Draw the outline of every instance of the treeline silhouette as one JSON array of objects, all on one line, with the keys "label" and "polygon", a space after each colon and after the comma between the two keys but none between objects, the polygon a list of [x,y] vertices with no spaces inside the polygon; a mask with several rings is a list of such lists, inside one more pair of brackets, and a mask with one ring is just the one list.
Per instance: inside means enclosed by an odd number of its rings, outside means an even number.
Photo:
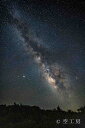
[{"label": "treeline silhouette", "polygon": [[[52,110],[48,110],[40,109],[40,108],[36,106],[32,106],[19,104],[14,103],[13,105],[0,105],[0,128],[85,128],[84,121],[85,123],[85,107],[83,107],[79,108],[76,112],[71,111],[73,110],[64,111],[58,106],[57,108]],[[81,121],[81,123],[80,124],[76,124],[74,123],[76,119],[80,119]],[[63,119],[67,119],[68,120],[67,124],[63,124]],[[56,120],[60,120],[60,123],[58,124],[57,125]],[[70,122],[70,119],[74,119],[74,122]]]}]

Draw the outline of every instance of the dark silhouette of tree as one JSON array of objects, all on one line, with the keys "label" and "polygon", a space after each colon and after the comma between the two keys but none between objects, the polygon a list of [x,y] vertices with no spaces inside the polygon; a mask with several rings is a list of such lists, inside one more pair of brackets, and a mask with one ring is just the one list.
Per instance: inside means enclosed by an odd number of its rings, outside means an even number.
[{"label": "dark silhouette of tree", "polygon": [[76,110],[79,112],[85,113],[85,106],[84,107],[80,107],[79,109]]},{"label": "dark silhouette of tree", "polygon": [[[83,122],[84,122],[83,119],[84,119],[85,107],[82,107],[78,109],[78,112],[74,112],[70,110],[66,111],[68,112],[62,110],[58,105],[57,109],[50,110],[46,110],[40,109],[40,108],[36,106],[32,106],[19,104],[14,103],[13,105],[0,105],[0,128],[62,128],[63,126],[63,128],[65,127],[61,124],[57,126],[56,125],[56,120],[58,119],[62,120],[66,118],[67,119],[80,119],[81,117],[82,121]],[[71,125],[67,125],[67,128],[75,128]],[[78,127],[74,127],[76,128]],[[66,128],[66,125],[65,126]]]},{"label": "dark silhouette of tree", "polygon": [[14,103],[15,107],[17,105],[15,101]]},{"label": "dark silhouette of tree", "polygon": [[62,110],[58,105],[57,110],[59,112],[63,111]]},{"label": "dark silhouette of tree", "polygon": [[69,109],[68,112],[69,113],[73,113],[73,111]]}]

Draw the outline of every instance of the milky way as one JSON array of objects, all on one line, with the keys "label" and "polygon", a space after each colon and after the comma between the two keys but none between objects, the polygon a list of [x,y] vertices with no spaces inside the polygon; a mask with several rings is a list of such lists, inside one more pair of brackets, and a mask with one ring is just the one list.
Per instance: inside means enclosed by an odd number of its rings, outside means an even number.
[{"label": "milky way", "polygon": [[53,94],[54,93],[58,99],[61,103],[64,101],[65,97],[69,97],[66,100],[66,101],[70,106],[71,108],[71,100],[69,100],[73,97],[74,93],[73,90],[71,86],[69,74],[67,74],[67,69],[63,69],[65,68],[63,67],[56,62],[56,63],[51,61],[49,57],[50,55],[50,50],[44,46],[40,42],[40,38],[36,36],[33,35],[33,33],[31,33],[31,29],[28,23],[28,26],[23,20],[18,17],[16,17],[14,13],[16,12],[16,9],[13,14],[13,12],[10,14],[12,14],[11,17],[12,17],[10,21],[11,24],[15,26],[20,33],[20,35],[23,41],[23,44],[22,44],[27,53],[27,54],[31,54],[34,60],[38,65],[42,75],[42,79],[47,82],[49,87],[51,88]]},{"label": "milky way", "polygon": [[[31,57],[32,61],[37,64],[38,69],[35,70],[39,70],[38,75],[39,73],[41,74],[40,78],[43,82],[43,86],[45,85],[48,91],[48,94],[50,94],[49,91],[50,89],[52,95],[50,96],[46,99],[47,101],[43,101],[44,100],[43,96],[40,95],[41,99],[42,99],[38,105],[47,107],[48,108],[48,106],[54,107],[59,104],[59,105],[63,106],[64,109],[69,108],[74,109],[78,107],[81,103],[80,102],[80,98],[78,102],[78,95],[79,95],[77,87],[80,88],[80,84],[79,86],[77,86],[78,80],[81,84],[84,82],[81,82],[80,77],[82,68],[81,63],[82,59],[81,58],[83,55],[79,44],[77,44],[74,38],[74,35],[69,34],[68,29],[64,29],[63,24],[57,25],[60,24],[56,22],[56,18],[53,17],[53,20],[51,13],[49,16],[49,12],[47,9],[47,19],[50,17],[49,20],[47,20],[46,24],[43,22],[41,22],[44,16],[37,17],[35,19],[34,15],[30,15],[31,12],[26,12],[28,13],[27,18],[25,15],[22,10],[17,5],[13,3],[9,5],[7,4],[6,6],[8,18],[7,20],[8,26],[12,26],[9,28],[11,28],[15,29],[15,33],[17,33],[17,37],[22,41],[17,43],[17,47],[19,43],[23,50],[24,49],[23,55],[26,53],[25,58],[27,55]],[[23,73],[18,75],[17,76],[19,80],[21,75],[23,80],[27,79],[29,77],[25,76],[29,73],[29,70],[27,74]],[[35,10],[35,6],[33,4],[33,14],[35,13],[37,16],[38,11]],[[41,105],[40,104],[44,104],[49,101],[47,106],[45,105]],[[45,13],[42,11],[44,7],[42,7],[41,12],[41,13]],[[54,25],[53,21],[55,18],[55,23]],[[54,14],[55,16],[55,10],[53,10]],[[40,32],[36,32],[40,30],[38,29],[42,30]],[[43,26],[47,27],[47,31],[45,27],[42,27]],[[13,34],[14,38],[16,38],[15,34],[14,36]],[[38,25],[41,26],[41,27],[37,27]],[[37,83],[40,87],[41,85]],[[29,60],[29,57],[26,58]],[[78,62],[78,66],[76,66],[77,64]],[[16,69],[14,70],[18,72]],[[41,17],[41,19],[37,19],[40,18]],[[28,83],[27,80],[26,83]],[[35,94],[31,93],[33,94],[31,96]],[[41,94],[44,95],[44,94],[45,93]],[[38,100],[35,101],[38,102]],[[54,103],[54,105],[51,104]],[[30,10],[30,5],[29,8]],[[61,17],[60,20],[61,22]],[[58,34],[60,33],[61,35]],[[29,68],[29,63],[28,66]],[[23,70],[25,69],[24,67]],[[33,75],[33,70],[32,73]],[[29,97],[28,95],[26,96]]]},{"label": "milky way", "polygon": [[10,13],[12,17],[10,22],[11,22],[12,25],[16,25],[15,26],[20,33],[22,38],[24,39],[23,45],[27,52],[31,54],[36,62],[38,64],[39,64],[41,70],[42,70],[44,78],[47,80],[50,85],[56,89],[58,88],[62,90],[62,89],[66,89],[69,88],[69,83],[67,83],[68,79],[63,70],[61,67],[59,67],[57,63],[55,64],[50,64],[49,61],[49,56],[50,54],[49,51],[50,53],[49,49],[45,48],[44,46],[40,44],[39,39],[40,38],[34,37],[33,36],[30,31],[31,28],[26,25],[26,23],[24,23],[22,19],[20,19],[17,17],[16,17],[14,13],[16,12],[16,9],[12,15],[11,11]]}]

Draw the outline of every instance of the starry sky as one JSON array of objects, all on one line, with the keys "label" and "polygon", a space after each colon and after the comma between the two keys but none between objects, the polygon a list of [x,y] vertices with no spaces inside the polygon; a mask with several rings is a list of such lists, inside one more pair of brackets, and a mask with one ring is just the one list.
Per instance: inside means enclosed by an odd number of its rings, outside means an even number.
[{"label": "starry sky", "polygon": [[68,109],[76,110],[79,107],[85,105],[84,101],[85,97],[85,44],[84,46],[85,40],[85,2],[78,2],[74,1],[68,2],[58,0],[54,1],[45,0],[41,1],[37,0],[4,0],[0,2],[1,19],[0,17],[0,73],[0,104],[13,104],[14,102],[19,103],[30,105],[35,105],[45,109],[51,109],[55,108],[59,105],[63,109],[67,110]]}]

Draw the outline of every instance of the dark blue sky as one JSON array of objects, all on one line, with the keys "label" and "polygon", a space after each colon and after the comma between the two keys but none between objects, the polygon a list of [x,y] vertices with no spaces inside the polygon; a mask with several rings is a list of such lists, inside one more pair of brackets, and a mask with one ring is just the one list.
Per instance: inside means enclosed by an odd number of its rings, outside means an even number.
[{"label": "dark blue sky", "polygon": [[74,110],[79,107],[84,105],[85,89],[84,85],[85,83],[85,44],[84,46],[85,38],[85,24],[84,7],[85,3],[80,2],[75,3],[71,2],[71,3],[59,1],[53,3],[48,1],[46,3],[37,1],[37,2],[32,1],[26,2],[28,1],[20,1],[14,2],[9,0],[1,2],[1,14],[2,16],[1,23],[0,55],[1,63],[0,69],[1,71],[0,94],[0,104],[5,103],[10,104],[16,102],[24,104],[35,105],[45,108],[55,108],[58,104],[64,109],[70,108]]}]

